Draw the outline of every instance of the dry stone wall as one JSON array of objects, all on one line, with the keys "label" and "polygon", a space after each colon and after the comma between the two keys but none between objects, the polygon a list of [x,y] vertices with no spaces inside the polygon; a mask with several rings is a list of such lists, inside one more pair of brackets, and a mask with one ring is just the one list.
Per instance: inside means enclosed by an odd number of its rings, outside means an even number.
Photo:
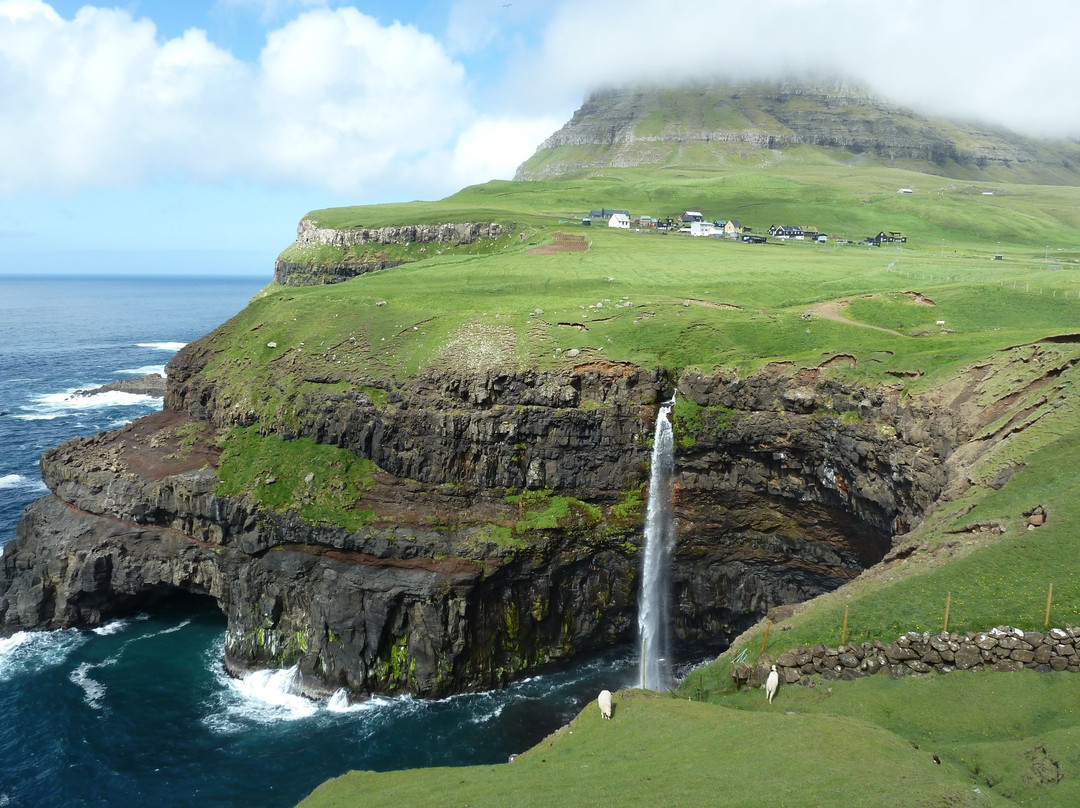
[{"label": "dry stone wall", "polygon": [[[942,632],[937,634],[908,632],[889,644],[880,641],[846,644],[835,648],[822,645],[799,647],[779,655],[775,663],[783,681],[789,684],[808,682],[810,676],[818,675],[829,680],[850,680],[882,672],[894,677],[933,672],[946,673],[958,670],[980,671],[986,669],[1001,671],[1018,671],[1026,668],[1045,672],[1056,671],[1080,672],[1080,627],[1053,628],[1045,633],[1004,626],[1000,626],[983,632],[954,633]],[[753,679],[763,682],[769,668],[765,659],[754,672]]]}]

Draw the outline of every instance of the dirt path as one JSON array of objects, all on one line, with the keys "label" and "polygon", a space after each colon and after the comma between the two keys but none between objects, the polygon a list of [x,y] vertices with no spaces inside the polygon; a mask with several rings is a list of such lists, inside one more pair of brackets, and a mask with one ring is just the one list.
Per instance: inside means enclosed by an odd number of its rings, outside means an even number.
[{"label": "dirt path", "polygon": [[849,301],[845,300],[823,302],[808,309],[810,314],[825,319],[850,325],[861,327],[895,335],[901,333],[894,330],[852,320],[844,316],[843,313],[849,305]]}]

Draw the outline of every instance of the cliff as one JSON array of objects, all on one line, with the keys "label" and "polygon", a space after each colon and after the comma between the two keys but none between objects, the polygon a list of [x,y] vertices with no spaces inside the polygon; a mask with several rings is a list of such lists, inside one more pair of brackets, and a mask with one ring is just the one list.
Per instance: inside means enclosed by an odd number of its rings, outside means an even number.
[{"label": "cliff", "polygon": [[515,676],[608,645],[632,641],[635,622],[642,490],[656,405],[676,384],[680,395],[677,507],[679,538],[674,575],[677,638],[684,644],[716,649],[775,606],[804,600],[853,578],[884,555],[896,536],[917,522],[950,485],[950,459],[995,408],[965,406],[979,387],[979,375],[967,379],[948,396],[901,397],[899,388],[865,388],[779,363],[747,378],[687,374],[678,379],[623,363],[589,363],[551,373],[529,372],[415,376],[378,405],[361,392],[310,398],[290,442],[314,441],[372,461],[378,466],[357,504],[373,516],[353,530],[301,517],[302,502],[336,481],[307,474],[291,506],[280,510],[220,492],[221,431],[236,420],[231,407],[190,364],[202,349],[194,342],[170,364],[167,409],[113,433],[68,442],[42,456],[42,474],[53,493],[30,507],[2,561],[0,624],[4,631],[96,625],[181,592],[211,596],[227,616],[226,662],[232,671],[299,662],[309,694],[345,687],[357,694],[407,692],[431,696],[500,684]]},{"label": "cliff", "polygon": [[397,266],[424,258],[430,247],[432,255],[482,242],[497,244],[509,231],[510,227],[496,222],[423,224],[372,228],[358,227],[340,228],[322,227],[306,216],[298,225],[296,241],[280,255],[275,263],[274,280],[278,284],[295,286],[337,283],[370,272]]},{"label": "cliff", "polygon": [[958,178],[1077,184],[1080,144],[1068,141],[1041,141],[994,128],[927,117],[891,103],[848,81],[816,82],[782,81],[773,83],[711,84],[690,88],[641,87],[603,90],[591,94],[564,127],[549,137],[517,171],[516,180],[535,180],[574,176],[608,169],[647,166],[716,168],[724,166],[771,165],[783,156],[794,158],[799,146],[829,150],[833,161],[857,162],[867,160]]}]

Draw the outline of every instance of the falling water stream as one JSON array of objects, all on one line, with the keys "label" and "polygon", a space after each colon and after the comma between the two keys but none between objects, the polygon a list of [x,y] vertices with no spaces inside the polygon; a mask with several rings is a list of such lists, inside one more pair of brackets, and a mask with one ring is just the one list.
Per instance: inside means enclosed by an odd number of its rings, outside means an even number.
[{"label": "falling water stream", "polygon": [[639,629],[641,649],[641,688],[661,691],[671,689],[671,675],[668,663],[670,656],[670,569],[675,541],[675,526],[672,503],[674,462],[674,441],[672,424],[669,418],[674,402],[674,397],[660,407],[655,426],[644,537],[645,541],[642,580],[639,601]]}]

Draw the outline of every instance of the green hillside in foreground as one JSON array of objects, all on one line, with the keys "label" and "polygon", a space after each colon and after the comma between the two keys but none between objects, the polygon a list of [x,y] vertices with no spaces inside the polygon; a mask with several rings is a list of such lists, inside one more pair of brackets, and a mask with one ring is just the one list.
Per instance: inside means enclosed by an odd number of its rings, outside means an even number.
[{"label": "green hillside in foreground", "polygon": [[[1051,583],[1050,625],[1080,624],[1080,390],[1080,187],[955,179],[893,166],[847,165],[819,146],[812,151],[764,169],[662,167],[611,169],[561,181],[495,182],[469,188],[440,202],[330,209],[308,214],[322,226],[342,229],[451,221],[500,221],[517,234],[492,250],[450,250],[330,287],[268,287],[216,335],[217,352],[206,367],[244,408],[266,422],[287,425],[306,393],[345,384],[383,395],[406,377],[429,371],[551,368],[601,358],[681,371],[753,373],[769,362],[786,361],[850,379],[932,396],[972,367],[1023,402],[1018,420],[995,432],[996,448],[902,542],[901,553],[835,592],[817,599],[766,635],[762,624],[736,640],[727,655],[691,674],[675,694],[621,692],[613,721],[603,722],[595,706],[508,765],[348,774],[319,788],[304,807],[373,805],[768,805],[1069,806],[1080,803],[1080,678],[1070,673],[965,673],[784,687],[771,707],[760,690],[735,692],[730,679],[732,657],[745,650],[751,661],[805,645],[867,639],[893,640],[901,631],[939,631],[948,598],[951,630],[968,631],[1006,625],[1041,631]],[[746,244],[580,226],[581,216],[601,206],[661,217],[699,209],[708,219],[734,218],[762,233],[770,224],[800,224],[831,234],[829,243]],[[837,244],[834,238],[858,239],[883,229],[904,231],[909,241],[886,249]],[[586,236],[588,252],[539,255],[530,251],[553,240],[556,231]],[[1023,515],[1040,504],[1048,515],[1045,526],[1028,531]],[[269,344],[303,347],[303,359],[284,360]]]}]

